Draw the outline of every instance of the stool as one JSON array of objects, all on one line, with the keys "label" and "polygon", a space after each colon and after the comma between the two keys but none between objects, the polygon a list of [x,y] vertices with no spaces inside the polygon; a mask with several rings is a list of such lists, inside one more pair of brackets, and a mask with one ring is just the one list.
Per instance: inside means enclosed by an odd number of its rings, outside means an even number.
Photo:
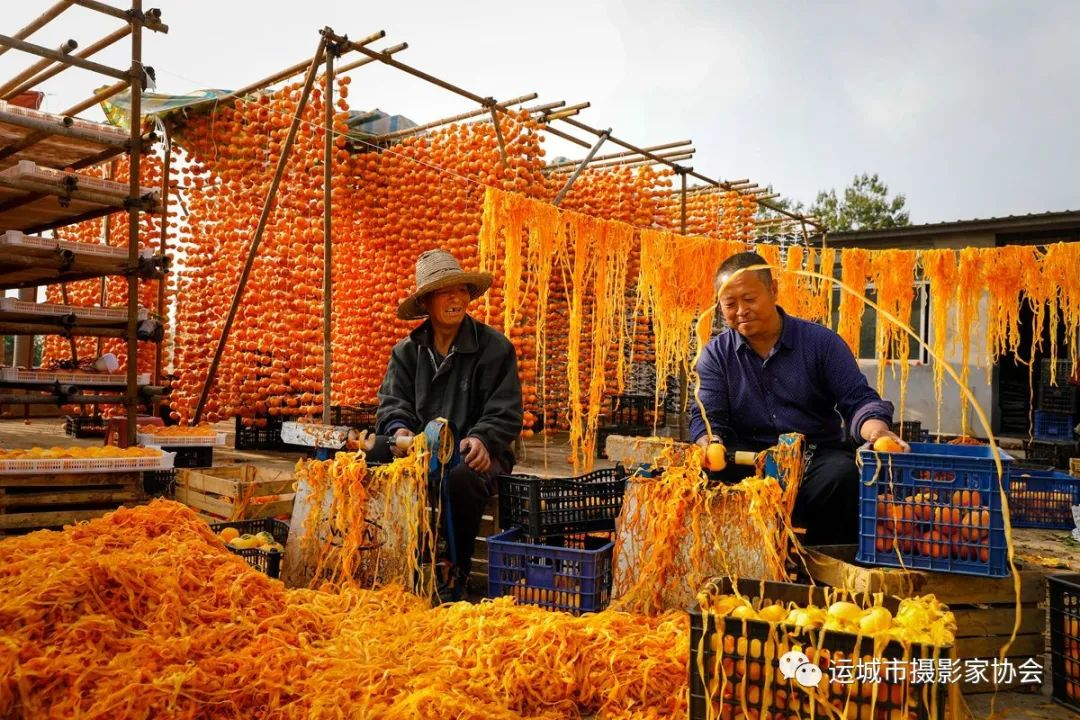
[{"label": "stool", "polygon": [[[106,428],[105,445],[116,446],[122,448],[128,447],[127,440],[127,416],[108,418]],[[158,416],[138,415],[136,419],[136,425],[149,425],[164,426],[164,421]]]}]

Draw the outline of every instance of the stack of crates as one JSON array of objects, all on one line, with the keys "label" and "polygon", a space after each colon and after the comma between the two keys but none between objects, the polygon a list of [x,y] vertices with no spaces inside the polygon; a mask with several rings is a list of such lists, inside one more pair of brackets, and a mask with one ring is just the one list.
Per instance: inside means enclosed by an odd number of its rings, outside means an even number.
[{"label": "stack of crates", "polygon": [[1048,578],[1052,689],[1053,699],[1080,713],[1080,574],[1062,574]]},{"label": "stack of crates", "polygon": [[1073,369],[1069,360],[1056,360],[1055,384],[1051,384],[1051,360],[1043,359],[1041,367],[1036,408],[1034,413],[1032,435],[1035,440],[1028,459],[1049,460],[1057,467],[1064,469],[1075,448],[1074,433],[1077,417],[1077,401],[1080,389],[1070,382]]},{"label": "stack of crates", "polygon": [[1063,472],[1051,469],[1013,468],[1008,489],[1010,519],[1013,527],[1025,527],[1068,530],[1074,527],[1071,507],[1080,504],[1080,479]]},{"label": "stack of crates", "polygon": [[564,478],[545,478],[527,475],[505,475],[499,477],[499,520],[502,531],[487,539],[489,597],[511,595],[521,602],[572,613],[593,612],[604,609],[610,601],[615,520],[620,512],[626,485],[626,471],[620,466],[576,477]]}]

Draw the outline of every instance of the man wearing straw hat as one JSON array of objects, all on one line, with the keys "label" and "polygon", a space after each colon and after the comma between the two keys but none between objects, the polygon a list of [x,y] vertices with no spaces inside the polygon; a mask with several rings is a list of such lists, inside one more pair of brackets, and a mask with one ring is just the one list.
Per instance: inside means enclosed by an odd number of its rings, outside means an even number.
[{"label": "man wearing straw hat", "polygon": [[[706,345],[696,367],[700,384],[698,393],[713,434],[709,436],[697,402],[691,401],[690,435],[700,445],[721,441],[728,449],[760,451],[777,443],[779,434],[794,432],[804,435],[807,443],[806,467],[793,512],[793,523],[806,529],[804,545],[842,544],[858,542],[859,472],[855,464],[854,444],[871,443],[884,436],[892,437],[902,449],[910,449],[890,429],[894,408],[868,384],[847,344],[831,329],[787,314],[776,302],[778,286],[762,256],[746,251],[726,259],[716,273],[717,309],[728,327]],[[752,469],[732,465],[722,470],[720,480],[735,481],[750,474]]]},{"label": "man wearing straw hat", "polygon": [[[453,521],[459,580],[466,580],[483,511],[493,490],[493,477],[511,471],[515,461],[511,446],[522,430],[523,406],[514,347],[503,334],[467,314],[468,304],[485,293],[493,282],[489,273],[464,272],[452,254],[441,249],[421,253],[415,265],[415,291],[400,304],[396,313],[401,320],[427,319],[394,347],[379,393],[376,434],[397,437],[410,437],[438,417],[449,420],[457,434],[462,461],[447,477],[450,510]],[[399,456],[405,452],[390,442],[391,452]]]}]

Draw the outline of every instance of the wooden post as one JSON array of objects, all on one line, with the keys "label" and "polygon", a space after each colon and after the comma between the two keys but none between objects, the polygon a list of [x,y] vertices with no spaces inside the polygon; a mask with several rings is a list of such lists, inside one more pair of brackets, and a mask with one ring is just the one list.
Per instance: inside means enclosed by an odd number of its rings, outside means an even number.
[{"label": "wooden post", "polygon": [[[171,164],[171,138],[167,124],[165,131],[162,189],[160,233],[159,249],[163,257],[167,251],[167,237],[169,222],[169,207]],[[164,351],[164,339],[156,344],[155,357],[155,366],[153,380],[153,385],[161,385],[162,370]],[[157,313],[164,323],[166,312],[166,288],[167,278],[163,278],[158,282]]]},{"label": "wooden post", "polygon": [[[126,25],[76,54],[76,57],[85,59],[90,57],[105,48],[126,37],[131,33],[131,25]],[[32,88],[51,78],[70,67],[66,64],[59,64],[31,78],[21,85],[3,96],[6,101]]]},{"label": "wooden post", "polygon": [[[679,410],[677,414],[679,425],[679,431],[678,436],[680,441],[686,441],[686,430],[688,423],[683,421],[688,412],[689,379],[685,368],[681,367],[679,382]],[[680,234],[686,236],[687,226],[687,172],[679,172],[681,180],[680,201]]]},{"label": "wooden post", "polygon": [[[140,198],[140,176],[142,144],[141,123],[141,96],[144,74],[141,55],[142,25],[131,19],[131,64],[127,78],[131,88],[130,115],[128,238],[128,261],[131,268],[137,267],[139,259],[139,231],[140,209],[136,201]],[[135,446],[137,438],[137,420],[139,397],[139,389],[137,385],[138,367],[138,348],[137,325],[139,279],[133,272],[127,275],[127,389],[126,393],[127,419],[126,435],[128,446]],[[142,0],[132,0],[132,12],[142,14]]]},{"label": "wooden post", "polygon": [[274,177],[265,197],[264,204],[247,257],[211,362],[192,421],[193,426],[200,421],[233,323],[264,232],[268,221],[301,120],[303,111],[307,104],[318,69],[322,62],[327,40],[323,34],[311,62],[300,99],[278,161]]},{"label": "wooden post", "polygon": [[331,209],[332,195],[332,167],[334,144],[333,122],[334,118],[333,100],[334,59],[338,46],[328,43],[325,51],[324,130],[325,135],[324,150],[324,271],[323,283],[324,301],[323,326],[323,407],[322,420],[324,425],[331,425],[332,360],[332,213]]},{"label": "wooden post", "polygon": [[610,129],[602,131],[598,138],[578,167],[574,171],[552,201],[555,206],[559,206],[580,174],[592,159],[603,144],[610,134]]},{"label": "wooden post", "polygon": [[[72,4],[72,0],[62,0],[55,4],[15,34],[13,38],[20,39],[25,39],[62,13]],[[11,48],[4,46],[0,46],[0,56]]]}]

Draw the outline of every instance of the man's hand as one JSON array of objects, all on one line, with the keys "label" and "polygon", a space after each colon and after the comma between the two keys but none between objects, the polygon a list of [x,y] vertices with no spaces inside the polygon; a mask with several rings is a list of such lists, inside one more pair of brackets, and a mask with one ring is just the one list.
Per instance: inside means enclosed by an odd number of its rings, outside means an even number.
[{"label": "man's hand", "polygon": [[902,447],[902,452],[910,452],[910,446],[898,436],[892,432],[887,423],[880,419],[872,418],[863,422],[859,432],[867,445],[872,446],[879,439],[883,437],[890,437]]},{"label": "man's hand", "polygon": [[465,437],[460,444],[460,450],[463,455],[464,462],[472,469],[478,473],[486,473],[491,467],[491,461],[489,453],[485,445],[479,438],[473,437]]},{"label": "man's hand", "polygon": [[398,442],[398,438],[407,438],[411,441],[414,436],[413,432],[406,428],[398,428],[391,439],[390,446],[391,453],[395,457],[404,457],[408,451],[408,447],[399,447]]}]

